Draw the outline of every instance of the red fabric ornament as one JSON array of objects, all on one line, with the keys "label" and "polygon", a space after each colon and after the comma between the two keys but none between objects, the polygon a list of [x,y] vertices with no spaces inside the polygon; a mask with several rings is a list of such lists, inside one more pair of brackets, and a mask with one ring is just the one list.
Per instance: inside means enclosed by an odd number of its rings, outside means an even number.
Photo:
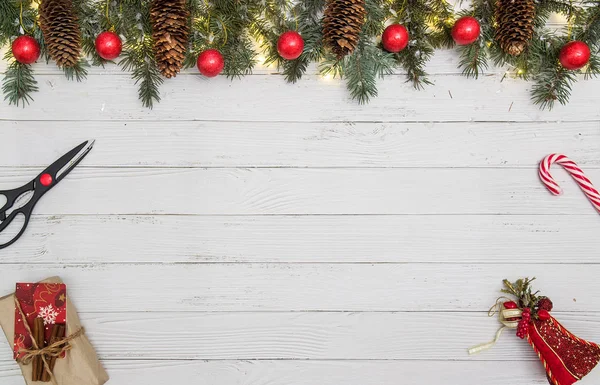
[{"label": "red fabric ornament", "polygon": [[302,54],[304,47],[304,40],[298,32],[294,31],[287,31],[280,36],[277,42],[277,49],[280,56],[285,59],[289,60],[293,60],[298,58]]},{"label": "red fabric ornament", "polygon": [[15,39],[12,44],[12,53],[14,57],[19,63],[26,64],[32,64],[39,58],[40,54],[40,47],[37,41],[33,37],[25,35],[22,35]]},{"label": "red fabric ornament", "polygon": [[451,34],[455,42],[459,45],[467,45],[472,43],[476,41],[479,37],[481,28],[479,23],[477,19],[468,15],[457,20],[454,25],[451,31]]},{"label": "red fabric ornament", "polygon": [[121,53],[122,49],[122,42],[120,38],[116,33],[109,31],[105,31],[98,35],[95,41],[95,47],[96,51],[100,57],[106,60],[113,60],[117,58]]},{"label": "red fabric ornament", "polygon": [[[497,332],[493,341],[477,345],[469,349],[469,354],[475,354],[491,348],[498,342],[503,330],[516,328],[518,336],[526,339],[540,359],[546,372],[547,381],[552,385],[571,385],[582,380],[582,384],[594,385],[598,384],[598,369],[594,370],[600,362],[600,346],[576,336],[563,327],[550,313],[553,306],[551,300],[546,297],[538,297],[531,287],[532,279],[518,279],[514,284],[505,279],[503,292],[510,294],[517,298],[518,305],[523,308],[508,309],[506,304],[511,303],[507,306],[512,308],[512,301],[501,303],[499,298],[490,311],[490,316],[497,312],[502,326]],[[519,322],[508,320],[515,316],[519,316]]]},{"label": "red fabric ornament", "polygon": [[394,24],[387,26],[382,35],[382,44],[384,49],[389,52],[397,53],[405,49],[409,42],[409,34],[407,29],[403,25],[397,24]]},{"label": "red fabric ornament", "polygon": [[201,74],[207,77],[214,77],[220,74],[224,67],[224,59],[222,55],[218,50],[214,49],[209,49],[204,51],[198,56],[197,63],[197,67]]},{"label": "red fabric ornament", "polygon": [[600,361],[600,348],[597,344],[578,338],[567,330],[554,318],[550,317],[547,321],[537,320],[530,323],[528,341],[538,355],[546,370],[548,381],[553,385],[571,385],[580,380],[592,371]]},{"label": "red fabric ornament", "polygon": [[571,41],[562,47],[560,52],[559,57],[560,62],[563,67],[569,70],[577,70],[585,66],[588,62],[590,58],[591,54],[590,50],[587,44],[581,41]]}]

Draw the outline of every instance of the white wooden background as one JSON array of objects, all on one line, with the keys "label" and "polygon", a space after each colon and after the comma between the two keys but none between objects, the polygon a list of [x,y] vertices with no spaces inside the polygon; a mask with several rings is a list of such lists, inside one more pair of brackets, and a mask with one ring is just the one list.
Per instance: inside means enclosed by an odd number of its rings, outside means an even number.
[{"label": "white wooden background", "polygon": [[[564,171],[555,168],[554,173],[567,192],[561,197],[552,197],[537,180],[536,165],[545,154],[558,151],[570,155],[600,184],[600,80],[582,81],[575,86],[570,104],[545,113],[529,103],[528,84],[503,77],[503,69],[494,69],[477,81],[460,77],[455,52],[439,52],[428,67],[436,84],[421,92],[413,91],[400,74],[380,82],[380,97],[364,107],[349,101],[343,84],[311,74],[293,86],[267,68],[240,80],[202,79],[191,70],[162,86],[163,102],[152,111],[140,107],[133,82],[117,68],[93,69],[85,83],[69,83],[52,66],[35,65],[41,90],[30,107],[23,109],[0,104],[0,188],[19,186],[80,141],[95,137],[96,145],[85,161],[41,201],[27,232],[17,244],[0,252],[0,294],[11,292],[16,281],[33,281],[57,274],[63,278],[114,385],[142,384],[293,385],[463,385],[546,384],[543,370],[528,345],[508,334],[494,350],[468,358],[466,347],[491,339],[498,325],[485,312],[498,296],[502,278],[538,276],[537,287],[554,300],[559,319],[580,337],[600,341],[600,218]],[[0,384],[24,384],[6,342],[0,338]]]}]

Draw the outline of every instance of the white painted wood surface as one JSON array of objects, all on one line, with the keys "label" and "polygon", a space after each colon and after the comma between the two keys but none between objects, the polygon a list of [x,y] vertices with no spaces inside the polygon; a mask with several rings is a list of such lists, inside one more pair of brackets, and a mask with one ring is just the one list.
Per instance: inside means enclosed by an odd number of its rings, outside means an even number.
[{"label": "white painted wood surface", "polygon": [[[538,276],[537,286],[554,300],[558,318],[578,336],[600,342],[600,218],[564,170],[552,170],[566,191],[562,197],[551,196],[537,180],[536,163],[549,152],[567,152],[600,184],[600,106],[597,91],[600,80],[581,81],[574,87],[571,105],[543,113],[529,103],[528,84],[502,77],[504,70],[493,68],[478,82],[458,75],[456,54],[441,51],[429,65],[435,85],[422,92],[413,91],[399,74],[380,82],[380,97],[363,107],[349,101],[342,83],[320,79],[314,72],[295,85],[287,85],[269,68],[241,80],[201,79],[190,70],[162,87],[163,102],[151,111],[140,107],[132,80],[115,68],[93,69],[84,83],[68,83],[52,66],[36,65],[41,90],[32,106],[22,109],[0,105],[0,189],[20,185],[79,141],[95,137],[96,146],[83,163],[40,202],[26,235],[16,244],[0,253],[0,294],[12,291],[15,281],[37,280],[57,273],[68,283],[71,296],[112,379],[109,384],[322,385],[457,385],[546,384],[542,368],[528,345],[508,334],[494,350],[469,358],[465,348],[491,339],[498,325],[485,312],[496,299],[503,278]],[[0,385],[23,385],[6,340],[0,340]]]}]

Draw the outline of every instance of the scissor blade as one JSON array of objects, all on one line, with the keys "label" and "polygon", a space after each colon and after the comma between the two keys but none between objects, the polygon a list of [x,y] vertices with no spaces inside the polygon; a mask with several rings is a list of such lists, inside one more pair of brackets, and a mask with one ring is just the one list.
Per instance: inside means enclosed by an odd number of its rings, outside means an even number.
[{"label": "scissor blade", "polygon": [[87,155],[92,148],[96,140],[89,140],[82,143],[66,154],[58,160],[52,165],[48,168],[53,168],[55,167],[60,169],[56,173],[56,182],[60,181],[65,176]]}]

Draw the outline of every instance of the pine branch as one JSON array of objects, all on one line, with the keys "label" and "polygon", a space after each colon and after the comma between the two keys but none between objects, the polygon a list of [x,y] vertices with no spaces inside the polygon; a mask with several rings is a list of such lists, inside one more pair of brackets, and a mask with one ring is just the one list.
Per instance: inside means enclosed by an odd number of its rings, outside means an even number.
[{"label": "pine branch", "polygon": [[540,109],[546,109],[550,110],[554,107],[554,103],[557,101],[561,104],[565,105],[567,103],[571,93],[572,85],[576,80],[576,74],[572,71],[567,70],[558,64],[541,72],[536,76],[534,85],[531,91],[531,97],[534,104],[540,105]]},{"label": "pine branch", "polygon": [[18,35],[20,27],[19,22],[20,7],[15,0],[0,0],[0,46],[10,43],[11,38]]},{"label": "pine branch", "polygon": [[163,83],[163,79],[157,68],[153,53],[151,38],[148,35],[142,42],[136,43],[126,43],[123,53],[123,58],[119,64],[123,70],[132,72],[132,77],[138,85],[138,96],[144,107],[152,109],[155,103],[160,101],[159,87]]},{"label": "pine branch", "polygon": [[256,55],[250,33],[250,25],[253,15],[257,10],[252,1],[242,2],[235,0],[223,0],[211,3],[197,0],[188,0],[192,23],[189,47],[184,65],[187,68],[195,66],[198,55],[203,51],[210,48],[218,49],[224,57],[225,61],[224,74],[231,78],[238,77],[251,74],[256,62]]},{"label": "pine branch", "polygon": [[75,66],[71,67],[64,67],[62,68],[65,75],[68,80],[76,79],[79,83],[87,78],[87,71],[86,67],[90,67],[86,59],[82,58]]},{"label": "pine branch", "polygon": [[361,39],[361,43],[353,53],[344,58],[342,62],[344,79],[346,79],[346,84],[352,98],[362,104],[367,103],[370,99],[378,95],[376,80],[386,75],[392,74],[395,64],[394,58],[392,54],[385,52],[373,45],[365,44],[364,39]]},{"label": "pine branch", "polygon": [[459,67],[463,69],[463,74],[468,77],[476,78],[477,79],[481,73],[488,69],[488,64],[487,60],[488,54],[483,45],[477,42],[476,42],[472,44],[459,47],[460,55]]},{"label": "pine branch", "polygon": [[[33,72],[30,65],[22,64],[13,59],[4,76],[2,89],[4,94],[4,100],[7,100],[9,104],[18,106],[21,104],[23,107],[33,101],[31,94],[38,91],[37,82],[33,76]],[[5,56],[5,60],[12,58],[12,54],[9,52]]]}]

